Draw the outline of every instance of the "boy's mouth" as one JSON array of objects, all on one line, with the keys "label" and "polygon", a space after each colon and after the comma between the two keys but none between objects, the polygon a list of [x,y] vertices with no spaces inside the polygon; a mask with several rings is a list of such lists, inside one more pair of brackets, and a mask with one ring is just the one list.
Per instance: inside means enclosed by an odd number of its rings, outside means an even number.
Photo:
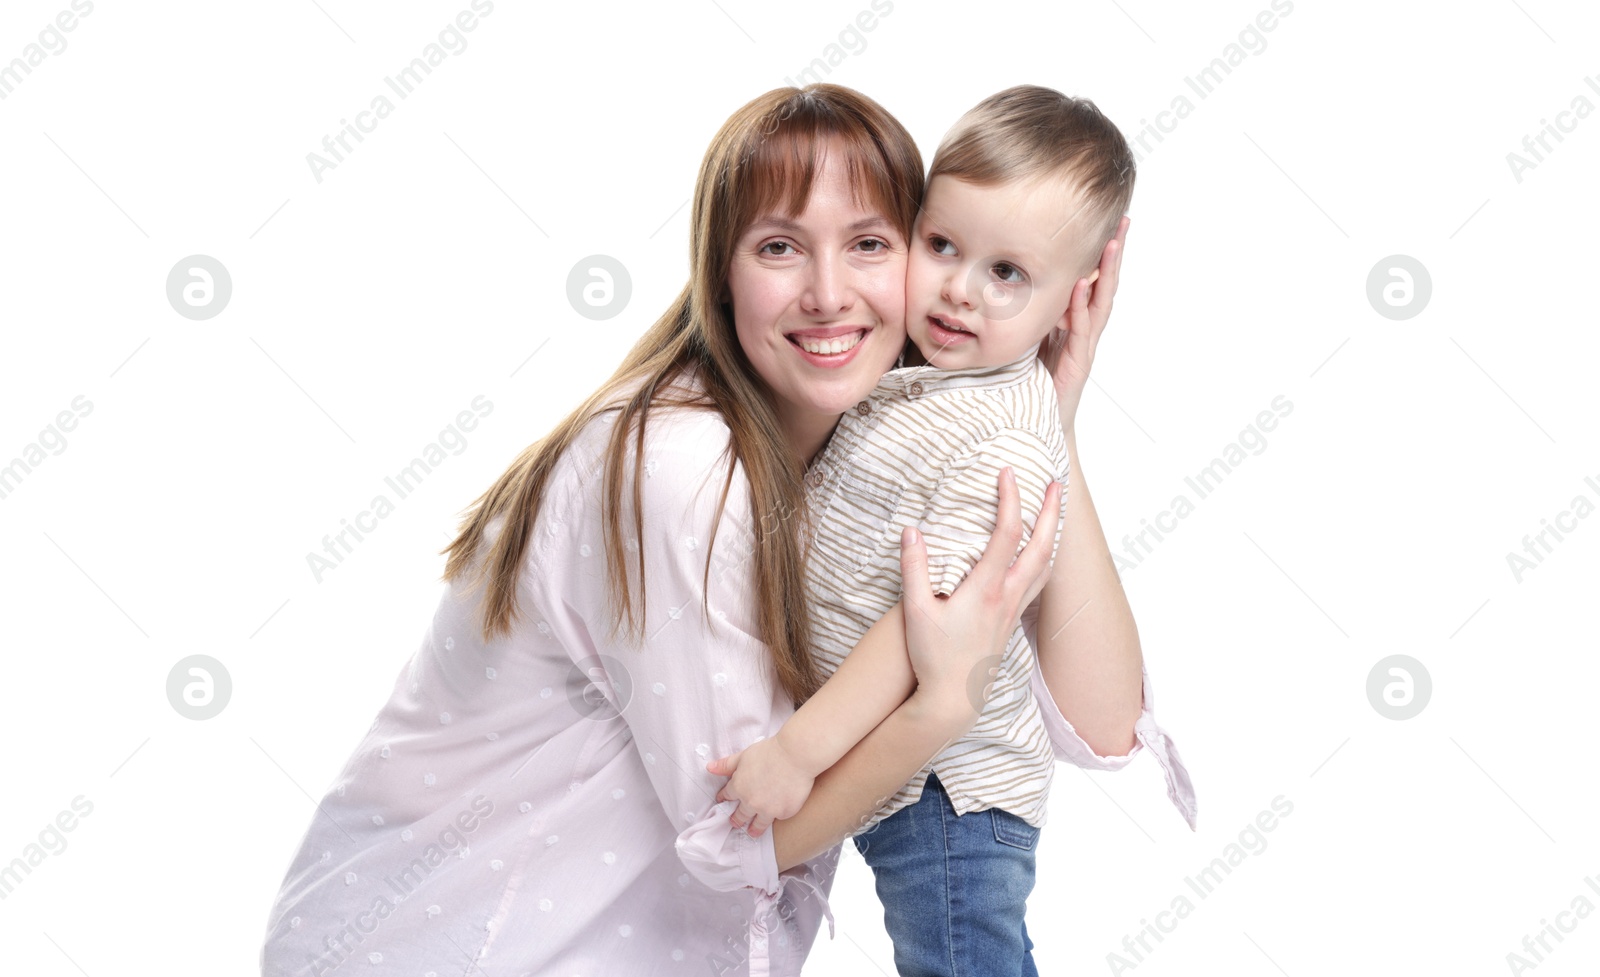
[{"label": "boy's mouth", "polygon": [[975,334],[964,326],[959,320],[943,316],[929,314],[927,318],[930,336],[934,341],[946,346],[976,339]]}]

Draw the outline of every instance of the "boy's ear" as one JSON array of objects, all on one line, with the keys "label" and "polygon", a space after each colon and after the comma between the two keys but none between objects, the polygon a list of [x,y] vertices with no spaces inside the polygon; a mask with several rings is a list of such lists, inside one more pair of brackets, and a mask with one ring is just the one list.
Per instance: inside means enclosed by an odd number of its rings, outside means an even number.
[{"label": "boy's ear", "polygon": [[[1070,309],[1064,311],[1052,328],[1052,333],[1057,330],[1064,334],[1070,332]],[[1091,285],[1099,278],[1099,268],[1095,267],[1086,278]],[[1051,335],[1046,340],[1061,342],[1065,340],[1065,336],[1058,337]]]},{"label": "boy's ear", "polygon": [[[1064,311],[1058,322],[1054,327],[1064,332],[1069,332],[1069,321],[1070,309]],[[1099,268],[1097,267],[1091,271],[1087,277],[1087,281],[1092,285],[1099,277]]]},{"label": "boy's ear", "polygon": [[1046,343],[1064,343],[1070,330],[1070,309],[1063,312],[1046,337]]}]

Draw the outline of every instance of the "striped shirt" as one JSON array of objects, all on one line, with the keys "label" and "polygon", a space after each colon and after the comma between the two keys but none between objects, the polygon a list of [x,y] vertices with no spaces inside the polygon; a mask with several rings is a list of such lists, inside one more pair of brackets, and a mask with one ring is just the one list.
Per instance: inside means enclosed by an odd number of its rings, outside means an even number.
[{"label": "striped shirt", "polygon": [[[900,532],[907,523],[917,525],[925,538],[929,571],[935,593],[951,593],[977,562],[996,527],[999,470],[1012,467],[1019,492],[1025,545],[1051,480],[1068,485],[1069,458],[1053,382],[1034,349],[1009,364],[948,370],[901,364],[885,374],[868,398],[844,414],[831,439],[807,471],[807,493],[815,528],[807,549],[807,586],[813,612],[815,658],[829,677],[866,633],[901,597]],[[958,815],[998,807],[1042,827],[1056,753],[1031,686],[1036,667],[1034,651],[1020,625],[1011,635],[979,719],[967,735],[942,751],[864,825],[864,829],[920,799],[929,769],[936,772]]]}]

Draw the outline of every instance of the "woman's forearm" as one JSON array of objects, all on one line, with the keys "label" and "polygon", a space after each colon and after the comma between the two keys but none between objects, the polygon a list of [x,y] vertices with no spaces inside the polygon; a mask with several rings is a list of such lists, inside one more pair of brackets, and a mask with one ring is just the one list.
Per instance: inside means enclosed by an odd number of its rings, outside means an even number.
[{"label": "woman's forearm", "polygon": [[1136,624],[1091,497],[1077,453],[1074,431],[1066,429],[1070,468],[1065,520],[1054,566],[1040,598],[1037,657],[1043,677],[1060,710],[1089,747],[1102,756],[1125,756],[1134,746],[1133,728],[1142,708],[1142,654]]},{"label": "woman's forearm", "polygon": [[775,822],[771,827],[778,868],[780,872],[813,858],[856,833],[858,827],[948,745],[966,733],[979,715],[966,701],[938,700],[931,694],[920,691],[910,697],[835,764],[820,775],[800,812],[791,818]]}]

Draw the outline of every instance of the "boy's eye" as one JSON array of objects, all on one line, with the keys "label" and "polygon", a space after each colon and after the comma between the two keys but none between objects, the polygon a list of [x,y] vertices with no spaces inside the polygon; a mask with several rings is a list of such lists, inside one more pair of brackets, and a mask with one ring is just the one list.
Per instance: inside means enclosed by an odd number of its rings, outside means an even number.
[{"label": "boy's eye", "polygon": [[778,241],[770,241],[758,248],[758,253],[765,253],[774,254],[774,256],[779,256],[774,252],[767,252],[768,248],[793,248],[788,242]]},{"label": "boy's eye", "polygon": [[992,266],[992,269],[1001,281],[1014,284],[1023,282],[1023,276],[1021,270],[1006,262],[999,262]]},{"label": "boy's eye", "polygon": [[930,248],[934,253],[944,255],[954,253],[954,246],[946,239],[936,235],[929,238],[929,244]]}]

